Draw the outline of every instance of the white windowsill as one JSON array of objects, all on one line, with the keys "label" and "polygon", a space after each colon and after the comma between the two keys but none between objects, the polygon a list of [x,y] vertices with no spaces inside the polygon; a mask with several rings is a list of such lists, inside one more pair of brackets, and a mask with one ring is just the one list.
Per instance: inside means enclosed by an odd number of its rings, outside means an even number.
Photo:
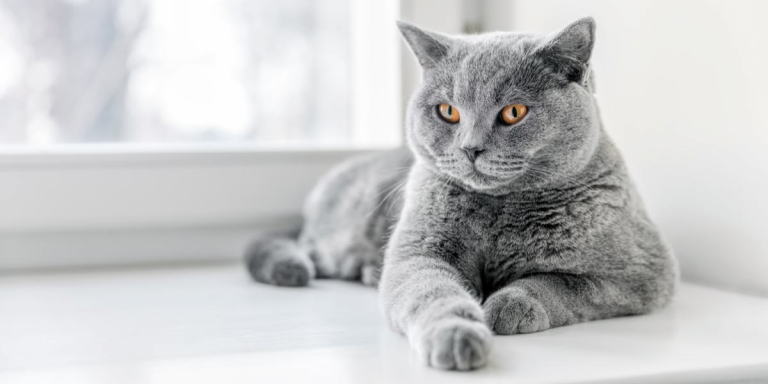
[{"label": "white windowsill", "polygon": [[768,379],[768,334],[763,330],[768,314],[768,301],[684,283],[671,307],[654,314],[588,323],[527,335],[496,337],[490,366],[474,373],[445,373],[426,368],[416,358],[404,338],[388,330],[379,309],[375,290],[357,284],[337,281],[319,281],[304,289],[279,288],[252,283],[240,265],[210,265],[184,268],[143,269],[1,276],[0,281],[0,382],[5,384],[28,383],[212,383],[297,382],[360,383],[462,383],[471,378],[484,383],[544,382],[553,383],[693,383],[759,382]]}]

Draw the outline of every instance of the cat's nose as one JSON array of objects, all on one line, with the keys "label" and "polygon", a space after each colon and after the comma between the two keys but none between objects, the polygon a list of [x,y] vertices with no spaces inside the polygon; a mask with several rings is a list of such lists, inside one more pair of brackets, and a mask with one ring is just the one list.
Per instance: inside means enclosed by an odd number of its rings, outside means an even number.
[{"label": "cat's nose", "polygon": [[465,153],[470,161],[474,163],[474,162],[479,155],[481,153],[486,150],[484,148],[474,147],[463,147],[462,149]]}]

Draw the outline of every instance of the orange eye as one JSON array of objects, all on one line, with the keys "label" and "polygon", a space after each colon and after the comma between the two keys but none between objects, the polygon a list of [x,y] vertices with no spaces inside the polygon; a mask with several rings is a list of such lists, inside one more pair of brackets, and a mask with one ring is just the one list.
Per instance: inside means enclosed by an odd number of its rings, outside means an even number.
[{"label": "orange eye", "polygon": [[519,104],[515,104],[504,107],[501,112],[501,119],[504,123],[508,125],[512,125],[518,123],[528,113],[528,109],[525,105]]},{"label": "orange eye", "polygon": [[460,115],[458,110],[454,107],[450,105],[446,104],[440,104],[437,109],[440,116],[443,120],[449,123],[454,124],[460,121]]}]

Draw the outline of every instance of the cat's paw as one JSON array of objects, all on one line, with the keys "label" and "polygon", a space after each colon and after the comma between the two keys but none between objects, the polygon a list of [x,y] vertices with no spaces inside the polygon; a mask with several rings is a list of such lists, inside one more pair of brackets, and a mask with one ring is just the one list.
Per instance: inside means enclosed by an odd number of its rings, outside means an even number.
[{"label": "cat's paw", "polygon": [[288,259],[276,261],[272,268],[270,278],[275,285],[282,286],[307,286],[312,276],[312,274],[308,266],[297,260]]},{"label": "cat's paw", "polygon": [[496,334],[503,335],[522,333],[530,333],[545,330],[551,327],[549,316],[541,303],[536,299],[527,294],[525,291],[517,287],[507,287],[492,294],[483,305],[486,315],[486,321],[488,325]]},{"label": "cat's paw", "polygon": [[453,317],[440,320],[430,326],[418,339],[417,352],[424,361],[429,365],[436,368],[450,370],[469,370],[479,368],[486,364],[490,351],[492,333],[484,323],[459,317]]}]

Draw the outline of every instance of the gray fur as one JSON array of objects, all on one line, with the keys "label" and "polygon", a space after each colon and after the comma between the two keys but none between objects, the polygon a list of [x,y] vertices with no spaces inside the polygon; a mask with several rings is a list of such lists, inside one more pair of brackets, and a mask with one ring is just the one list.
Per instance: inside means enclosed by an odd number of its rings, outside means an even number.
[{"label": "gray fur", "polygon": [[[664,306],[673,294],[678,271],[673,256],[645,212],[620,155],[604,131],[593,94],[594,86],[589,60],[594,42],[594,21],[587,17],[550,36],[516,33],[496,33],[472,36],[446,36],[400,23],[400,29],[424,69],[423,82],[410,101],[405,125],[412,157],[402,150],[344,164],[323,180],[307,202],[303,231],[292,251],[283,237],[260,241],[254,249],[276,248],[275,252],[254,252],[262,267],[251,270],[257,280],[271,282],[277,279],[260,277],[261,271],[276,271],[267,261],[284,264],[288,253],[302,266],[305,255],[312,258],[318,276],[363,280],[375,285],[376,277],[363,277],[380,264],[385,243],[383,272],[379,286],[383,310],[392,328],[406,335],[422,360],[436,368],[466,370],[482,366],[487,362],[492,334],[528,333],[591,320],[646,313]],[[515,126],[502,125],[497,117],[504,106],[519,103],[529,106],[529,114]],[[461,112],[461,122],[451,125],[438,118],[435,105],[448,102]],[[469,147],[481,150],[473,161],[463,150]],[[399,185],[407,181],[401,195]]]},{"label": "gray fur", "polygon": [[[246,261],[250,272],[255,280],[273,285],[307,285],[311,277],[359,280],[367,285],[377,286],[380,274],[384,248],[402,207],[402,189],[414,159],[406,148],[353,159],[337,167],[320,180],[306,201],[303,213],[304,225],[292,232],[263,235],[254,240],[246,253]],[[307,278],[299,277],[292,279],[276,275],[287,268]],[[296,265],[302,265],[304,270],[294,270]]]}]

